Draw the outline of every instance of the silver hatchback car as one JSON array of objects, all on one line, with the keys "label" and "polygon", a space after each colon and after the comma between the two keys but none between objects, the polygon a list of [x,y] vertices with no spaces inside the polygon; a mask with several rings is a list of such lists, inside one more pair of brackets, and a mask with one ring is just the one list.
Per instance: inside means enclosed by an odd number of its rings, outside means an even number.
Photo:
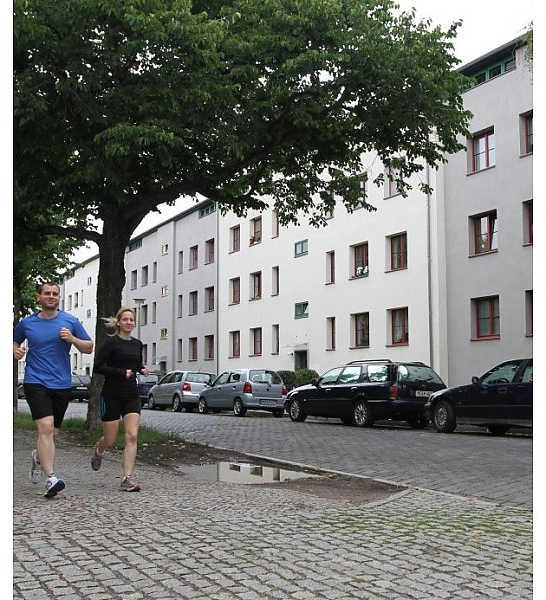
[{"label": "silver hatchback car", "polygon": [[202,390],[199,397],[198,410],[201,414],[205,414],[210,410],[217,413],[221,410],[232,410],[236,416],[244,416],[248,409],[271,411],[275,417],[282,417],[284,413],[284,401],[287,390],[280,376],[274,370],[255,368],[246,369],[236,369],[224,372],[215,379],[210,386]]},{"label": "silver hatchback car", "polygon": [[165,374],[148,392],[148,406],[150,409],[171,407],[173,411],[180,412],[182,408],[186,408],[186,412],[191,412],[197,407],[200,392],[214,379],[215,375],[210,373],[191,371],[172,371]]}]

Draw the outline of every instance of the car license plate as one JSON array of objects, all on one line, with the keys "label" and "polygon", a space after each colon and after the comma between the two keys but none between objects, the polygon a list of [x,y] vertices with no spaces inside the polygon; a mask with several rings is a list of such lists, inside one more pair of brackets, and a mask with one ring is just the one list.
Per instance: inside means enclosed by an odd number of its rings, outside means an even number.
[{"label": "car license plate", "polygon": [[261,401],[261,405],[264,406],[275,406],[277,405],[277,401],[273,399],[262,399]]},{"label": "car license plate", "polygon": [[85,387],[78,386],[76,389],[79,391],[86,391],[87,388]]},{"label": "car license plate", "polygon": [[428,398],[431,394],[433,392],[426,390],[415,390],[415,396],[418,397],[424,397]]}]

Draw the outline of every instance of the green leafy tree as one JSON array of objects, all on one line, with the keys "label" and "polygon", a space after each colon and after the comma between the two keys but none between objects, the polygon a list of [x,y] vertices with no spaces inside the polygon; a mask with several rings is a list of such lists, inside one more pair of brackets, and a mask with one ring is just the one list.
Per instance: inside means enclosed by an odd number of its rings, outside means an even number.
[{"label": "green leafy tree", "polygon": [[[45,0],[14,0],[14,101],[15,179],[29,189],[24,195],[26,219],[31,220],[47,206],[47,214],[65,214],[66,225],[42,224],[45,232],[98,243],[100,259],[97,295],[97,315],[111,315],[118,309],[125,281],[124,252],[132,234],[144,217],[158,206],[184,196],[209,198],[242,216],[249,208],[264,209],[264,196],[270,196],[283,225],[306,216],[312,224],[321,225],[334,206],[334,194],[351,210],[363,201],[361,184],[366,169],[361,160],[362,152],[373,151],[383,163],[399,169],[401,189],[405,194],[408,176],[421,170],[423,161],[436,166],[461,147],[456,136],[466,133],[468,118],[460,96],[466,81],[453,69],[458,64],[452,45],[459,23],[444,31],[428,21],[417,21],[413,12],[401,14],[391,0]],[[91,402],[87,423],[98,422],[98,402]],[[99,347],[105,333],[98,327],[95,342]],[[380,185],[384,174],[373,178]]]}]

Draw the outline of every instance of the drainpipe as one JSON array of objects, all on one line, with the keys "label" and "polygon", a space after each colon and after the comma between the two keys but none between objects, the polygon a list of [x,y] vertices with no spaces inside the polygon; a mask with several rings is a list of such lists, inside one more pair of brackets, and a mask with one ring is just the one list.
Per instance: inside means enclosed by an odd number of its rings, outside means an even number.
[{"label": "drainpipe", "polygon": [[[432,290],[431,245],[431,197],[429,192],[427,192],[426,206],[427,218],[427,291],[428,313],[428,326],[429,348],[429,365],[434,368],[433,330],[432,299]],[[426,185],[430,186],[430,166],[427,161],[426,168]]]},{"label": "drainpipe", "polygon": [[216,273],[215,290],[216,294],[215,313],[216,330],[214,343],[215,347],[215,374],[219,374],[219,330],[220,308],[220,293],[219,295],[220,288],[219,284],[220,264],[221,251],[220,250],[220,212],[217,204],[215,202],[216,222],[216,247],[215,251],[216,257]]}]

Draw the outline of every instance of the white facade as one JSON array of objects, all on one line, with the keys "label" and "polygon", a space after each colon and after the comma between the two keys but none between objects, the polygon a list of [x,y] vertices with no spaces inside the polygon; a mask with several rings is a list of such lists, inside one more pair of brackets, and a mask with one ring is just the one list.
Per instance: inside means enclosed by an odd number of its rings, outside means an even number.
[{"label": "white facade", "polygon": [[[473,165],[473,150],[472,139],[467,142],[468,150],[451,157],[445,168],[445,234],[447,286],[447,336],[449,347],[449,385],[467,384],[473,374],[480,375],[499,362],[513,358],[524,358],[532,355],[532,196],[533,153],[525,144],[526,117],[532,118],[532,75],[524,62],[525,47],[517,49],[515,68],[506,71],[468,90],[463,96],[465,105],[474,115],[469,126],[473,139],[494,132],[494,153],[486,165]],[[500,65],[504,68],[514,48],[513,42],[466,67],[465,72],[471,74]],[[496,306],[496,298],[499,306],[498,332],[478,331],[478,307]],[[495,230],[488,246],[476,249],[476,236],[487,231],[487,226]],[[486,225],[485,219],[489,216],[496,219],[496,225]],[[483,327],[488,326],[484,317]]]},{"label": "white facade", "polygon": [[[131,240],[126,257],[126,284],[122,303],[140,310],[137,331],[146,348],[146,361],[151,370],[194,369],[218,373],[228,368],[260,365],[282,371],[306,366],[320,372],[349,361],[366,358],[385,358],[421,361],[431,365],[449,385],[458,385],[504,360],[532,355],[532,151],[524,151],[525,125],[532,121],[532,81],[519,47],[514,67],[472,88],[463,95],[465,105],[474,115],[469,130],[477,138],[494,130],[495,148],[494,164],[473,173],[473,140],[460,140],[470,148],[451,157],[438,171],[427,168],[410,182],[413,189],[406,198],[369,184],[366,200],[378,209],[373,213],[360,208],[349,214],[339,202],[326,228],[314,229],[303,216],[300,226],[279,227],[274,211],[251,212],[242,220],[231,213],[222,216],[205,201]],[[63,285],[64,309],[78,291],[79,306],[70,308],[94,336],[96,280],[98,257],[85,262]],[[477,336],[477,306],[498,296],[500,316],[490,326],[501,326],[499,335]],[[476,252],[476,223],[493,214],[497,229],[486,252]],[[515,51],[517,43],[511,43],[461,69],[471,75]],[[93,356],[73,357],[76,372],[89,372]],[[429,198],[417,189],[418,180],[429,183],[435,192]],[[357,259],[364,243],[367,247],[366,270]],[[369,163],[375,170],[383,168],[371,156]],[[406,254],[397,252],[406,241]]]}]

